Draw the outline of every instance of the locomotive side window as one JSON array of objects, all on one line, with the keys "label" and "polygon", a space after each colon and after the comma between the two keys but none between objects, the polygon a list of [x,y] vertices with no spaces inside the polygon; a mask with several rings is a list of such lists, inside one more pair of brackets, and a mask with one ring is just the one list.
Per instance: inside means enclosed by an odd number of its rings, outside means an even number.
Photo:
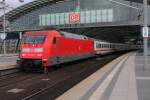
[{"label": "locomotive side window", "polygon": [[54,37],[52,43],[55,44],[56,44],[57,40],[56,37]]}]

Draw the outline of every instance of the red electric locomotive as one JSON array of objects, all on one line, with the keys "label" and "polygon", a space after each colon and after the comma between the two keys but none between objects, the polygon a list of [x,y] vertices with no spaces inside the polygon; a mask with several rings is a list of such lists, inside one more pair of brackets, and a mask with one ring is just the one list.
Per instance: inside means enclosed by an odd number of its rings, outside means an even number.
[{"label": "red electric locomotive", "polygon": [[91,57],[95,55],[94,45],[94,41],[85,36],[81,35],[74,34],[61,31],[51,30],[47,31],[39,31],[27,32],[24,37],[22,43],[20,50],[20,58],[18,61],[20,68],[27,70],[27,69],[31,70],[32,69],[38,69],[37,67],[44,69],[48,68],[50,66],[60,64],[66,62],[68,62],[86,58]]}]

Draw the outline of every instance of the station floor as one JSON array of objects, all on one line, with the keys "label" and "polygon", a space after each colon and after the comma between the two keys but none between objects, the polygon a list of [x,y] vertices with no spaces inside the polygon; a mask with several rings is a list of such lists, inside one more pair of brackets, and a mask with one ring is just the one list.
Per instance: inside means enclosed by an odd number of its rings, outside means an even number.
[{"label": "station floor", "polygon": [[101,69],[96,72],[92,75],[87,78],[75,86],[59,97],[58,96],[57,100],[150,100],[150,56],[148,56],[148,66],[144,67],[144,61],[143,54],[139,52],[133,52],[126,54],[118,58],[106,65]]}]

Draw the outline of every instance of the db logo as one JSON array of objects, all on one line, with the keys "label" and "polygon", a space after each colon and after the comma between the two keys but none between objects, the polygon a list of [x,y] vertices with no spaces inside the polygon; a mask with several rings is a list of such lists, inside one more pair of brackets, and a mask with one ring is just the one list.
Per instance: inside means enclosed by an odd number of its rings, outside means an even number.
[{"label": "db logo", "polygon": [[72,23],[76,22],[80,22],[80,13],[70,13],[69,16],[69,22],[74,22]]}]

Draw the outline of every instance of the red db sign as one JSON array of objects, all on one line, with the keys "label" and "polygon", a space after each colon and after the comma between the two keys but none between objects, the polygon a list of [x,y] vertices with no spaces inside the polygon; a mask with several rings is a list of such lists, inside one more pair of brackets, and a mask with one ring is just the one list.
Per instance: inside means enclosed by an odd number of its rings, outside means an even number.
[{"label": "red db sign", "polygon": [[80,22],[80,13],[74,12],[75,13],[70,13],[69,16],[69,22],[73,23],[78,22]]}]

